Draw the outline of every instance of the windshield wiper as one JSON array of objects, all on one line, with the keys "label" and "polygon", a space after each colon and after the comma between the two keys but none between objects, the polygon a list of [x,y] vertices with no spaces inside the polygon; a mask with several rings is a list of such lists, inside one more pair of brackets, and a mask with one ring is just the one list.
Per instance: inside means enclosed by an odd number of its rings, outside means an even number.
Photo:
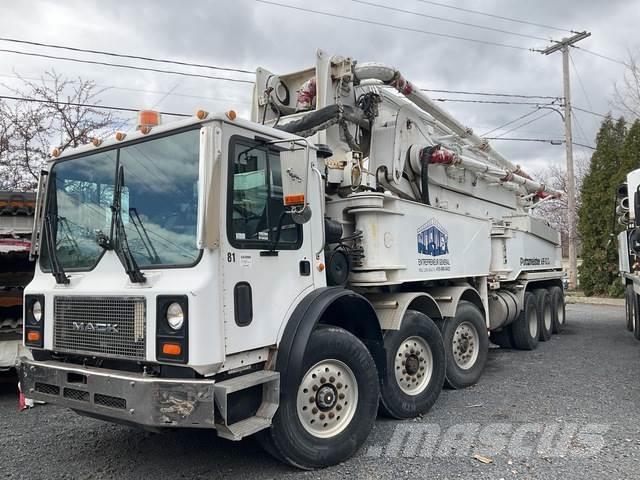
[{"label": "windshield wiper", "polygon": [[158,264],[162,262],[148,234],[148,232],[141,218],[140,217],[136,208],[131,207],[129,210],[129,214],[131,221],[135,228],[144,246],[147,251],[149,259],[154,263]]},{"label": "windshield wiper", "polygon": [[60,264],[58,260],[53,232],[52,216],[49,212],[45,217],[45,234],[47,250],[51,270],[57,284],[69,284],[70,281],[63,268]]},{"label": "windshield wiper", "polygon": [[114,249],[132,283],[146,283],[146,277],[141,271],[132,253],[127,240],[126,231],[122,217],[122,192],[124,184],[124,167],[120,164],[117,174],[117,180],[114,189],[113,203],[111,207],[113,213],[112,224],[115,229],[115,236]]}]

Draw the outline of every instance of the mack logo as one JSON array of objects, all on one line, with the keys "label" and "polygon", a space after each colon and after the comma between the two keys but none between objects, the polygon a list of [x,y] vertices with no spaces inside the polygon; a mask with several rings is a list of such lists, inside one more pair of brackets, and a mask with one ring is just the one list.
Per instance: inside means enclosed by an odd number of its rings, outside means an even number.
[{"label": "mack logo", "polygon": [[73,329],[77,331],[87,332],[92,333],[119,333],[117,328],[119,324],[111,323],[104,323],[82,322],[73,322]]}]

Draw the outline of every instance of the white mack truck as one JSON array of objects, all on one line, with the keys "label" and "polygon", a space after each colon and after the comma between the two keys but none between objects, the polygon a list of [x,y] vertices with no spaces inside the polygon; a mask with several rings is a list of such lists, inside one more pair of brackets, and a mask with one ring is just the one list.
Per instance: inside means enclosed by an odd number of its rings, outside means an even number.
[{"label": "white mack truck", "polygon": [[627,227],[618,234],[618,250],[619,270],[622,282],[625,287],[626,328],[633,333],[635,338],[640,340],[640,233],[637,214],[640,214],[640,169],[636,169],[627,174],[626,182],[618,187],[615,213],[618,223]]},{"label": "white mack truck", "polygon": [[238,119],[233,111],[214,116],[200,109],[193,118],[162,125],[156,112],[141,112],[138,130],[54,155],[40,181],[32,255],[39,257],[35,277],[25,292],[25,342],[35,358],[24,362],[20,377],[26,395],[97,418],[159,430],[170,427],[214,428],[218,435],[236,441],[254,433],[272,455],[300,468],[318,468],[347,460],[366,440],[379,410],[393,418],[413,418],[430,410],[445,383],[456,389],[477,383],[487,359],[489,341],[529,351],[563,327],[564,315],[559,234],[535,214],[535,206],[560,194],[533,180],[435,104],[392,67],[318,53],[315,67],[283,75],[257,69],[251,121]]}]

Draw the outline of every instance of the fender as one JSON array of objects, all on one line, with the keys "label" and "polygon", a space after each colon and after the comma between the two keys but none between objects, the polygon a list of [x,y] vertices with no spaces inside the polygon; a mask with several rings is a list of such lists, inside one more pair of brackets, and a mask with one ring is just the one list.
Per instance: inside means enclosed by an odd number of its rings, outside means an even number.
[{"label": "fender", "polygon": [[[302,374],[303,359],[307,344],[312,332],[318,323],[340,326],[353,333],[367,346],[375,361],[380,375],[385,374],[385,355],[382,336],[375,311],[367,299],[353,291],[342,287],[324,287],[315,290],[306,296],[294,310],[285,327],[278,349],[276,360],[276,369],[280,374],[281,392],[287,391],[290,386],[295,384]],[[344,323],[333,322],[334,318],[323,318],[324,314],[333,306],[339,306],[346,310],[348,322]],[[352,320],[357,319],[357,323]]]}]

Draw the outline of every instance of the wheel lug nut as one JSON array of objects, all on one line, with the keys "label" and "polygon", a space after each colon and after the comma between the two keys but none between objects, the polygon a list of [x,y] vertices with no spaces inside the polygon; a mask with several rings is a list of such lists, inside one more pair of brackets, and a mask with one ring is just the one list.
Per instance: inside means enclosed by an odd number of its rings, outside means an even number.
[{"label": "wheel lug nut", "polygon": [[320,380],[320,381],[322,384],[326,383],[326,380],[323,376]]},{"label": "wheel lug nut", "polygon": [[319,418],[322,420],[326,419],[325,418],[325,414],[323,413],[319,415]]},{"label": "wheel lug nut", "polygon": [[329,412],[328,415],[329,418],[332,419],[334,418],[335,414],[333,412]]},{"label": "wheel lug nut", "polygon": [[314,407],[312,410],[312,414],[314,414],[314,415],[318,413],[318,409]]},{"label": "wheel lug nut", "polygon": [[340,393],[338,397],[340,400],[344,399],[345,397],[346,396],[342,393]]},{"label": "wheel lug nut", "polygon": [[309,402],[312,403],[316,402],[315,401],[315,399],[313,396],[309,398]]},{"label": "wheel lug nut", "polygon": [[336,407],[336,408],[337,411],[341,411],[342,409],[342,407],[339,403]]},{"label": "wheel lug nut", "polygon": [[312,389],[313,391],[317,391],[318,390],[318,386],[317,385],[313,385]]},{"label": "wheel lug nut", "polygon": [[335,382],[335,377],[331,376],[329,379],[330,382],[333,383]]},{"label": "wheel lug nut", "polygon": [[340,389],[341,389],[343,385],[341,384],[343,383],[338,382],[336,385],[337,388]]}]

